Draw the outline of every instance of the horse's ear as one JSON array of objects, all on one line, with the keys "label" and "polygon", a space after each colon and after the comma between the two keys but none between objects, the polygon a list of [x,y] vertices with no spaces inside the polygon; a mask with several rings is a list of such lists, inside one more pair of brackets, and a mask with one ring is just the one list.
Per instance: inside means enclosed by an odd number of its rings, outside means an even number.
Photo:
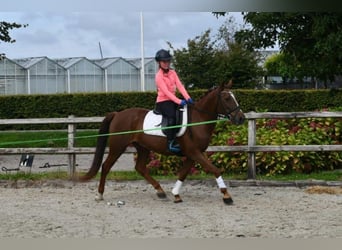
[{"label": "horse's ear", "polygon": [[233,82],[231,78],[228,83],[224,82],[222,82],[220,86],[221,90],[226,89],[231,89],[233,84]]}]

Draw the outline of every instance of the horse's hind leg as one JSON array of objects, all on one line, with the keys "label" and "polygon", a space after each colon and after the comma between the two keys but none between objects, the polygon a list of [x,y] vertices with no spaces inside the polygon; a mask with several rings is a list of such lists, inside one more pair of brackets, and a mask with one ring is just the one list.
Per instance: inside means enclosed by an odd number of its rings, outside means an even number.
[{"label": "horse's hind leg", "polygon": [[135,167],[136,171],[145,178],[145,180],[149,183],[155,188],[157,192],[157,196],[160,198],[166,198],[166,194],[165,192],[160,185],[160,183],[150,176],[149,171],[146,166],[147,164],[150,151],[138,145],[135,145],[135,146],[137,150],[137,159]]}]

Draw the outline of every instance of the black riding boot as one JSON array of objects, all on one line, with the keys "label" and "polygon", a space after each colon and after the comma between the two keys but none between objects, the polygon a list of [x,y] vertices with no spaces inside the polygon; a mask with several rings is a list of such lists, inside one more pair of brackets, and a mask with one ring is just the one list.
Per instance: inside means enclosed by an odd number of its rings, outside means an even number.
[{"label": "black riding boot", "polygon": [[[176,153],[176,154],[181,152],[180,146],[179,146],[178,142],[175,141],[175,139],[177,131],[176,129],[167,129],[167,147],[170,152]],[[175,124],[172,121],[167,124],[169,125],[167,126],[172,126]],[[172,122],[172,125],[171,123]]]}]

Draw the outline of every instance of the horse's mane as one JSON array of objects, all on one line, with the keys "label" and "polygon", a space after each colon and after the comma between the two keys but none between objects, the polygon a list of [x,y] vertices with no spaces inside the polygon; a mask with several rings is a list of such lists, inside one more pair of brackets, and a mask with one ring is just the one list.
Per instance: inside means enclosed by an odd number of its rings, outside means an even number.
[{"label": "horse's mane", "polygon": [[214,86],[210,88],[198,99],[202,99],[203,98],[213,91],[218,88],[218,86]]}]

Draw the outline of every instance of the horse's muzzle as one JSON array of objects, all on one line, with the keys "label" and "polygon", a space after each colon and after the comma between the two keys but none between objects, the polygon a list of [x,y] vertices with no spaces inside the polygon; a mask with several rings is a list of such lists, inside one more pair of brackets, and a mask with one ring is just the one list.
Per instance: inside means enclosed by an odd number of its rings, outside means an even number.
[{"label": "horse's muzzle", "polygon": [[241,125],[243,124],[245,120],[245,116],[243,112],[241,111],[238,112],[234,115],[230,115],[229,118],[233,124],[237,125]]}]

